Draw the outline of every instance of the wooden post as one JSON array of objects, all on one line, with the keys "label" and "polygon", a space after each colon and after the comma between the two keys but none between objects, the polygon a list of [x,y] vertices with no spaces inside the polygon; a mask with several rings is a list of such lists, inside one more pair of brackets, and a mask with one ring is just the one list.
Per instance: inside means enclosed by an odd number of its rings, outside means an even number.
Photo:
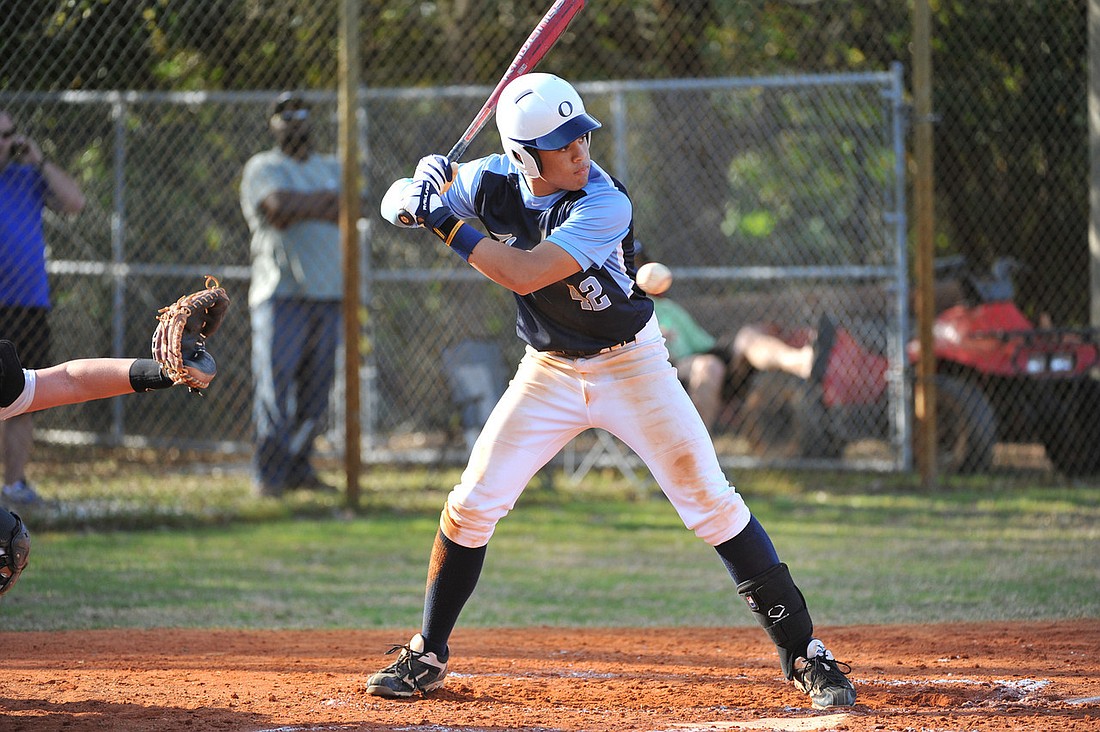
[{"label": "wooden post", "polygon": [[345,445],[346,505],[353,510],[359,506],[361,461],[360,390],[360,324],[359,320],[360,260],[357,222],[360,215],[360,179],[357,128],[358,95],[360,68],[358,48],[359,0],[341,0],[338,115],[339,119],[339,153],[342,172],[339,222],[343,255],[344,295],[345,385]]},{"label": "wooden post", "polygon": [[934,290],[933,257],[934,253],[933,115],[931,102],[932,70],[930,45],[931,33],[931,20],[928,0],[914,0],[913,63],[914,131],[914,170],[913,179],[916,232],[915,270],[917,311],[920,351],[915,392],[915,414],[918,426],[919,449],[918,467],[923,487],[931,490],[936,484],[936,452],[935,361],[933,352]]}]

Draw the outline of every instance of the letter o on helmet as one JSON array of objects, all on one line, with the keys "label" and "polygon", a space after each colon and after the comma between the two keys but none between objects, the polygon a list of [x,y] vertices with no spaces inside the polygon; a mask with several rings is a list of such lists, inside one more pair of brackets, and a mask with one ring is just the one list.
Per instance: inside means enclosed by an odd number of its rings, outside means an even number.
[{"label": "letter o on helmet", "polygon": [[541,165],[538,150],[559,150],[586,134],[602,126],[598,120],[586,113],[583,102],[573,86],[556,75],[544,73],[530,73],[516,78],[507,84],[501,93],[496,113],[498,129],[505,154],[531,178],[541,178]]}]

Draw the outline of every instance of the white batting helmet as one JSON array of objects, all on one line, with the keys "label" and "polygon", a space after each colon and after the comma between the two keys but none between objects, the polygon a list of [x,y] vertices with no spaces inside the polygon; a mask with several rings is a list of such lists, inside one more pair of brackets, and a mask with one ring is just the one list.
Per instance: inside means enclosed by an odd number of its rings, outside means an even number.
[{"label": "white batting helmet", "polygon": [[574,88],[566,81],[554,75],[545,73],[530,73],[516,78],[506,85],[500,96],[496,113],[498,129],[505,154],[520,166],[530,178],[541,178],[541,163],[537,151],[561,149],[580,137],[602,126],[600,122],[585,112],[583,102]]}]

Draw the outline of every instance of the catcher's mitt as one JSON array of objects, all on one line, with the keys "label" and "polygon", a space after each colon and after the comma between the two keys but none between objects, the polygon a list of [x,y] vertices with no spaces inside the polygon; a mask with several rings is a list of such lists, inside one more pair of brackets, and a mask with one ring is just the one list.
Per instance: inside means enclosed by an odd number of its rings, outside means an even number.
[{"label": "catcher's mitt", "polygon": [[30,550],[30,541],[29,534],[24,524],[18,515],[0,508],[0,596],[10,590],[27,564]]},{"label": "catcher's mitt", "polygon": [[230,301],[224,289],[220,287],[216,278],[208,275],[206,279],[206,289],[184,296],[171,305],[161,309],[157,317],[159,323],[152,337],[152,356],[173,383],[187,386],[193,391],[207,388],[216,374],[216,364],[213,358],[205,349],[206,339],[217,331],[226,313]]}]

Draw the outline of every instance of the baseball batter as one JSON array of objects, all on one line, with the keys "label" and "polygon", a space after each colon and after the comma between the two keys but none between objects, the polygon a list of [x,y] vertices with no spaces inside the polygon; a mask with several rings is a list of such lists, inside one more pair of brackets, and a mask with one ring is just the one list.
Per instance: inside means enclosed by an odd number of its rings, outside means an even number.
[{"label": "baseball batter", "polygon": [[[589,158],[590,135],[602,125],[587,112],[572,85],[551,74],[531,73],[513,80],[501,94],[496,118],[504,152],[456,166],[439,154],[421,159],[412,178],[394,182],[382,203],[383,216],[396,225],[409,213],[479,272],[515,293],[518,335],[528,345],[514,377],[476,441],[468,465],[446,501],[430,559],[421,632],[389,653],[401,652],[394,663],[368,679],[367,693],[387,697],[406,697],[440,688],[447,673],[449,636],[476,585],[495,525],[511,510],[531,478],[575,436],[590,428],[603,428],[621,439],[642,458],[687,527],[716,549],[749,608],[776,645],[784,674],[820,708],[853,704],[856,696],[847,671],[813,634],[813,626],[802,595],[767,534],[723,474],[707,430],[672,368],[649,298],[635,283],[632,204],[623,186]],[[479,219],[488,236],[464,222]]]}]

